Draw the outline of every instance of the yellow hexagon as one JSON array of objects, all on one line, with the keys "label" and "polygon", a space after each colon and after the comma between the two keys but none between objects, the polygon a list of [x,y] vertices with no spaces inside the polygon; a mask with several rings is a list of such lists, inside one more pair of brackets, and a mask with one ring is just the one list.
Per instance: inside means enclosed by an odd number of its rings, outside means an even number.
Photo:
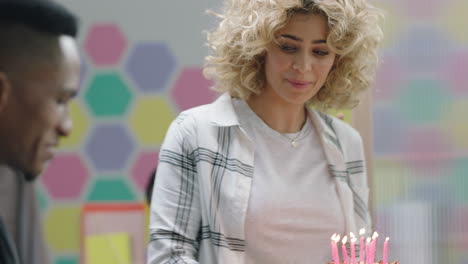
[{"label": "yellow hexagon", "polygon": [[71,206],[70,207],[62,206],[52,208],[47,215],[44,223],[45,227],[45,235],[47,243],[49,244],[52,250],[59,252],[75,252],[79,251],[80,245],[80,208]]},{"label": "yellow hexagon", "polygon": [[464,0],[453,1],[453,2],[446,10],[444,14],[441,18],[442,19],[441,24],[445,25],[445,27],[451,36],[452,36],[456,39],[465,43],[468,43],[468,36],[466,27],[467,23],[466,17],[466,13],[468,9],[468,1]]},{"label": "yellow hexagon", "polygon": [[468,100],[461,101],[455,102],[450,105],[443,119],[444,127],[449,135],[451,135],[452,141],[454,142],[454,146],[458,147],[461,150],[465,150],[468,146],[468,124],[465,120],[468,115]]},{"label": "yellow hexagon", "polygon": [[77,102],[78,101],[73,101],[69,107],[71,118],[73,122],[73,128],[71,134],[67,137],[60,139],[60,148],[68,149],[77,147],[81,146],[89,127],[89,121],[87,116],[81,103]]},{"label": "yellow hexagon", "polygon": [[131,127],[139,143],[146,146],[151,145],[160,145],[164,138],[167,130],[169,126],[174,119],[175,115],[167,101],[164,97],[146,97],[139,100],[136,105],[131,117],[130,124],[131,122]]},{"label": "yellow hexagon", "polygon": [[376,6],[384,11],[384,18],[382,27],[384,34],[383,47],[386,48],[395,46],[398,43],[399,37],[404,26],[407,25],[406,17],[402,17],[401,12],[395,5],[392,1],[375,1]]},{"label": "yellow hexagon", "polygon": [[372,197],[368,197],[373,202],[373,206],[376,207],[388,204],[390,204],[400,197],[403,192],[405,191],[404,187],[408,185],[407,178],[409,173],[407,168],[406,168],[399,162],[395,160],[376,160],[374,163],[374,176],[372,182],[372,186],[370,186],[371,192]]}]

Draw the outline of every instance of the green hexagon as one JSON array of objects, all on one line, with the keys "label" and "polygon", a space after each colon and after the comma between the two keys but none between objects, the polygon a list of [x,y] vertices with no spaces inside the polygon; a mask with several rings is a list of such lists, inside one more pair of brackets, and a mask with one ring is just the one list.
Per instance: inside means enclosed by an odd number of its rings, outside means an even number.
[{"label": "green hexagon", "polygon": [[56,259],[55,264],[78,264],[79,262],[79,258],[77,257],[60,257]]},{"label": "green hexagon", "polygon": [[424,79],[417,79],[415,80],[411,80],[402,90],[401,97],[399,98],[400,110],[405,117],[409,120],[420,123],[437,121],[441,118],[442,110],[451,102],[447,92],[441,88],[444,86],[438,80]]},{"label": "green hexagon", "polygon": [[455,160],[450,179],[449,180],[452,187],[452,192],[456,194],[462,201],[467,201],[468,203],[468,191],[467,193],[466,188],[468,185],[468,158],[460,158],[456,160]]},{"label": "green hexagon", "polygon": [[172,110],[166,99],[162,97],[148,97],[138,100],[130,119],[131,127],[139,143],[144,146],[148,146],[161,144],[164,139],[167,130],[171,123],[175,119],[175,114]]},{"label": "green hexagon", "polygon": [[90,108],[92,113],[99,117],[122,116],[125,113],[132,98],[132,93],[121,77],[118,73],[102,73],[95,76],[85,94],[85,99]]},{"label": "green hexagon", "polygon": [[48,200],[46,195],[42,189],[42,188],[37,191],[37,196],[40,210],[43,212],[47,209],[48,205]]},{"label": "green hexagon", "polygon": [[98,201],[136,201],[135,196],[133,192],[129,186],[127,182],[121,179],[117,179],[105,177],[108,179],[98,179],[94,184],[89,192],[87,200],[95,202]]}]

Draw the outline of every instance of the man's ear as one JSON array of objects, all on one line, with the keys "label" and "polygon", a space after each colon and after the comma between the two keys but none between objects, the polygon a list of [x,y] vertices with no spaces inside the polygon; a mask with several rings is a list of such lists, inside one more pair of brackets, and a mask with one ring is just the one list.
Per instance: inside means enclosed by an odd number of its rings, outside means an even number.
[{"label": "man's ear", "polygon": [[4,72],[0,72],[0,114],[6,106],[8,102],[9,97],[11,92],[11,84],[9,79],[6,73]]}]

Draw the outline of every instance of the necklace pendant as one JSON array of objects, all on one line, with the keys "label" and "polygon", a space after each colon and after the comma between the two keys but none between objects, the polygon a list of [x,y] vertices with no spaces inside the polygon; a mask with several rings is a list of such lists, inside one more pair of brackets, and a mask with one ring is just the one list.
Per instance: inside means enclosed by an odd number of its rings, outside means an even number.
[{"label": "necklace pendant", "polygon": [[294,149],[296,146],[296,141],[294,140],[291,141],[291,145]]}]

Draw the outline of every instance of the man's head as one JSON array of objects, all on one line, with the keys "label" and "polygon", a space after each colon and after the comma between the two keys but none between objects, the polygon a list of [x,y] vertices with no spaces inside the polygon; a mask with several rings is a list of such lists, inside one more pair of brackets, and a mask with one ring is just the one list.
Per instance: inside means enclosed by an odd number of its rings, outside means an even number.
[{"label": "man's head", "polygon": [[38,175],[43,170],[45,163],[53,157],[53,152],[61,136],[66,136],[70,133],[72,125],[68,110],[68,103],[76,94],[79,83],[79,70],[80,66],[78,50],[74,40],[77,30],[77,22],[74,16],[63,8],[47,0],[0,0],[0,133],[0,164],[6,164],[22,171],[31,179]]}]

